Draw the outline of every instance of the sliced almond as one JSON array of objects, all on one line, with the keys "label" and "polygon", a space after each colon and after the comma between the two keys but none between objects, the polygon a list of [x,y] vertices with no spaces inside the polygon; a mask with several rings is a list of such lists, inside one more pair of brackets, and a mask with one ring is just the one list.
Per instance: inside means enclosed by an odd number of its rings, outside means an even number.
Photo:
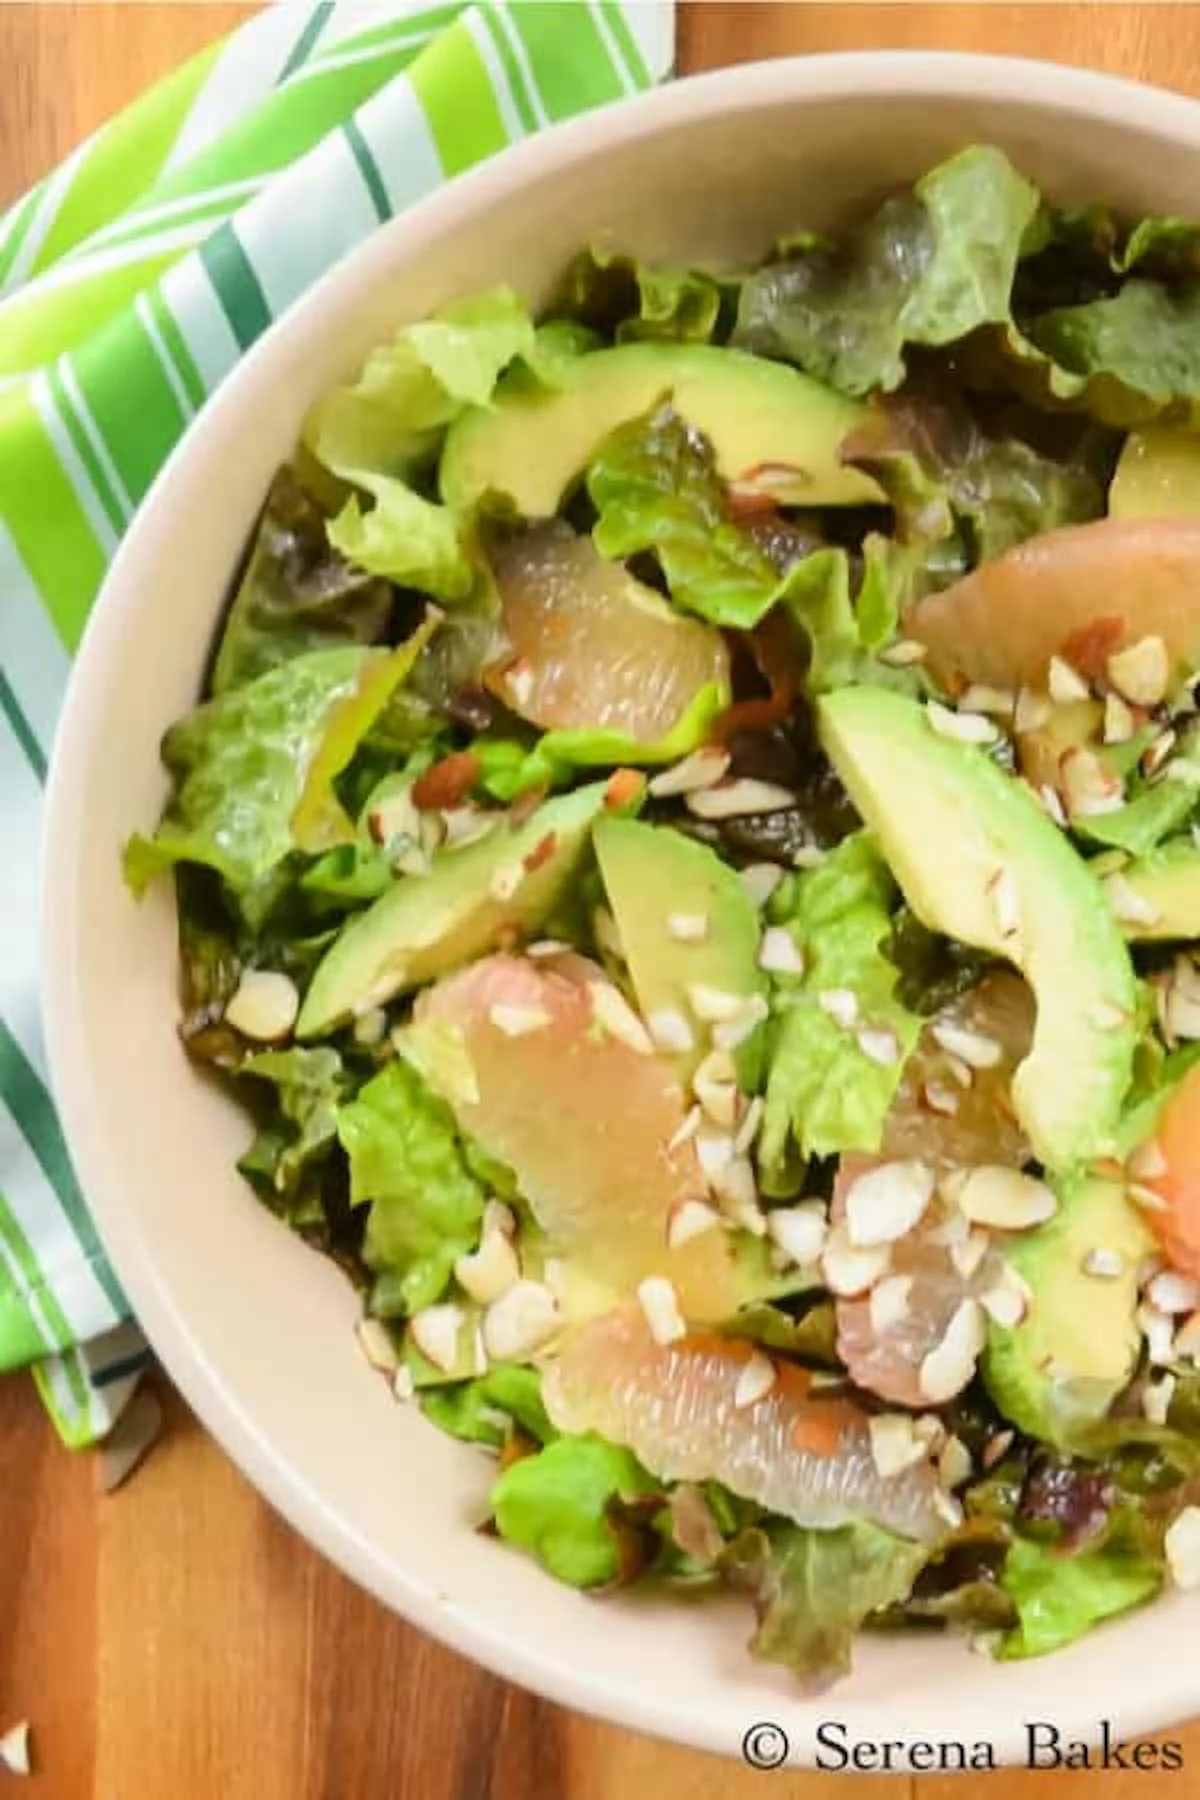
[{"label": "sliced almond", "polygon": [[721,1215],[705,1201],[692,1197],[686,1197],[672,1209],[668,1222],[667,1241],[669,1249],[677,1250],[687,1243],[709,1231],[720,1227]]},{"label": "sliced almond", "polygon": [[902,1322],[909,1314],[913,1279],[912,1275],[898,1274],[885,1277],[872,1288],[869,1301],[870,1318],[872,1330],[882,1337]]},{"label": "sliced almond", "polygon": [[1067,705],[1090,698],[1091,691],[1086,680],[1069,662],[1058,656],[1051,656],[1048,669],[1048,689],[1050,700],[1059,705]]},{"label": "sliced almond", "polygon": [[926,1458],[927,1453],[925,1445],[917,1435],[910,1415],[901,1413],[884,1413],[869,1418],[868,1425],[871,1453],[877,1472],[884,1479],[892,1479]]},{"label": "sliced almond", "polygon": [[1012,719],[1016,704],[1016,694],[1010,690],[979,683],[972,683],[956,701],[960,712],[984,714],[1003,719]]},{"label": "sliced almond", "polygon": [[461,1307],[449,1303],[430,1306],[414,1314],[409,1325],[409,1332],[416,1347],[426,1359],[443,1373],[452,1373],[457,1366],[460,1336],[466,1316]]},{"label": "sliced almond", "polygon": [[858,1249],[893,1243],[905,1236],[920,1222],[933,1196],[935,1183],[933,1169],[926,1163],[910,1160],[883,1163],[859,1176],[847,1190],[845,1207],[846,1227],[849,1244]]},{"label": "sliced almond", "polygon": [[947,1440],[948,1433],[945,1424],[936,1414],[926,1413],[917,1416],[914,1420],[914,1430],[931,1455],[937,1455]]},{"label": "sliced almond", "polygon": [[945,1116],[954,1117],[959,1110],[960,1100],[958,1092],[947,1084],[935,1081],[925,1083],[922,1091],[924,1102],[929,1110]]},{"label": "sliced almond", "polygon": [[1052,1190],[1039,1180],[1008,1167],[984,1165],[968,1170],[955,1190],[956,1203],[967,1218],[975,1224],[999,1230],[1020,1231],[1046,1222],[1057,1212],[1058,1202]]},{"label": "sliced almond", "polygon": [[755,995],[748,998],[742,1013],[731,1019],[718,1022],[713,1025],[711,1036],[715,1047],[730,1051],[735,1050],[748,1039],[768,1015],[769,1009],[762,996]]},{"label": "sliced almond", "polygon": [[1019,1325],[1025,1316],[1028,1306],[1028,1291],[1023,1282],[1006,1265],[999,1278],[981,1297],[981,1305],[990,1318],[1001,1327],[1012,1329]]},{"label": "sliced almond", "polygon": [[766,815],[792,809],[796,806],[796,796],[792,791],[776,784],[742,777],[686,793],[685,804],[695,816],[709,821],[736,817]]},{"label": "sliced almond", "polygon": [[826,989],[816,995],[818,1007],[846,1030],[853,1029],[858,1020],[859,1007],[857,995],[850,989]]},{"label": "sliced almond", "polygon": [[759,1214],[757,1189],[752,1165],[747,1157],[734,1154],[720,1169],[712,1180],[712,1191],[727,1207],[733,1209],[738,1220],[757,1235],[764,1235],[766,1228],[765,1215]]},{"label": "sliced almond", "polygon": [[990,1469],[1002,1461],[1014,1443],[1016,1434],[1012,1429],[1006,1429],[992,1435],[984,1446],[981,1461],[985,1470]]},{"label": "sliced almond", "polygon": [[767,1230],[772,1240],[796,1267],[807,1268],[815,1264],[823,1252],[829,1232],[828,1222],[823,1205],[819,1202],[806,1202],[787,1208],[774,1209],[767,1214]]},{"label": "sliced almond", "polygon": [[517,1253],[509,1235],[500,1229],[484,1230],[478,1250],[455,1261],[454,1270],[458,1283],[470,1297],[485,1307],[500,1299],[520,1279],[520,1266]]},{"label": "sliced almond", "polygon": [[[968,1071],[989,1069],[996,1066],[1002,1058],[1002,1045],[993,1038],[943,1020],[932,1025],[932,1035],[940,1047],[967,1067]],[[957,1071],[952,1067],[951,1072],[957,1076]],[[969,1085],[969,1075],[964,1085]]]},{"label": "sliced almond", "polygon": [[698,1066],[693,1077],[693,1091],[705,1114],[718,1125],[732,1130],[737,1119],[739,1107],[739,1095],[736,1067],[728,1051],[717,1049],[709,1053]]},{"label": "sliced almond", "polygon": [[1130,1155],[1127,1165],[1130,1174],[1139,1181],[1152,1181],[1166,1174],[1168,1166],[1166,1158],[1158,1141],[1152,1138],[1144,1142]]},{"label": "sliced almond", "polygon": [[392,1381],[392,1390],[394,1398],[401,1403],[411,1402],[415,1396],[415,1385],[411,1370],[402,1363],[395,1371]]},{"label": "sliced almond", "polygon": [[502,1034],[511,1038],[521,1038],[550,1026],[551,1015],[541,1006],[496,1002],[489,1009],[489,1020]]},{"label": "sliced almond", "polygon": [[1119,871],[1105,877],[1102,883],[1114,916],[1119,922],[1153,925],[1157,923],[1161,916],[1159,909],[1137,891]]},{"label": "sliced almond", "polygon": [[892,666],[899,667],[911,666],[922,662],[928,654],[928,648],[925,644],[909,639],[899,639],[879,652],[879,660]]},{"label": "sliced almond", "polygon": [[766,972],[801,977],[805,968],[805,959],[791,932],[783,926],[771,926],[763,933],[758,956],[758,967]]},{"label": "sliced almond", "polygon": [[1106,695],[1104,706],[1103,737],[1105,744],[1115,744],[1127,742],[1136,734],[1136,723],[1134,714],[1123,698],[1113,690]]},{"label": "sliced almond", "polygon": [[661,1008],[648,1013],[646,1020],[647,1029],[655,1047],[670,1054],[686,1054],[694,1048],[695,1038],[691,1024],[682,1013],[672,1008]]},{"label": "sliced almond", "polygon": [[970,1279],[976,1274],[986,1257],[990,1248],[990,1241],[986,1233],[972,1229],[961,1242],[954,1243],[949,1246],[950,1259],[956,1270],[965,1281]]},{"label": "sliced almond", "polygon": [[734,1143],[735,1154],[746,1155],[754,1142],[760,1129],[765,1110],[765,1103],[762,1096],[754,1096],[749,1102],[738,1125]]},{"label": "sliced almond", "polygon": [[853,1297],[863,1294],[888,1273],[892,1246],[886,1243],[868,1247],[859,1247],[852,1244],[844,1226],[839,1224],[829,1231],[821,1258],[821,1268],[827,1285],[837,1297]]},{"label": "sliced almond", "polygon": [[696,1018],[705,1023],[737,1020],[747,1012],[747,997],[702,983],[691,983],[687,990],[689,1003]]},{"label": "sliced almond", "polygon": [[1147,1299],[1159,1312],[1170,1315],[1192,1314],[1200,1308],[1200,1282],[1174,1270],[1164,1270],[1151,1278],[1145,1289]]},{"label": "sliced almond", "polygon": [[287,1037],[294,1025],[299,1012],[300,996],[295,982],[285,973],[262,969],[248,969],[241,974],[237,987],[224,1010],[224,1021],[243,1035],[256,1041],[275,1042]]},{"label": "sliced almond", "polygon": [[742,1367],[735,1389],[733,1402],[735,1410],[746,1410],[771,1392],[776,1383],[777,1373],[772,1361],[757,1349]]},{"label": "sliced almond", "polygon": [[1109,656],[1106,667],[1109,680],[1125,699],[1138,706],[1157,707],[1166,696],[1170,679],[1170,661],[1165,643],[1159,635],[1148,635]]},{"label": "sliced almond", "polygon": [[1124,803],[1124,785],[1120,776],[1094,751],[1081,747],[1073,747],[1063,753],[1060,763],[1062,793],[1067,812],[1071,818],[1094,816],[1119,809]]},{"label": "sliced almond", "polygon": [[970,1480],[974,1473],[973,1459],[967,1447],[959,1437],[951,1434],[944,1444],[938,1458],[938,1472],[940,1480],[947,1489],[955,1489]]},{"label": "sliced almond", "polygon": [[1165,989],[1165,1018],[1169,1036],[1176,1041],[1189,1041],[1200,1038],[1200,984],[1194,966],[1187,958],[1180,957],[1176,961],[1170,980]]},{"label": "sliced almond", "polygon": [[1039,730],[1048,724],[1053,714],[1053,708],[1049,697],[1028,688],[1021,688],[1017,694],[1014,717],[1015,728],[1020,734]]},{"label": "sliced almond", "polygon": [[546,1283],[523,1279],[514,1284],[488,1307],[483,1320],[483,1343],[488,1357],[495,1362],[524,1361],[543,1347],[561,1329],[562,1317],[557,1299]]},{"label": "sliced almond", "polygon": [[892,1031],[886,1028],[862,1027],[855,1036],[860,1049],[867,1058],[880,1066],[891,1067],[900,1061],[901,1047],[898,1039]]},{"label": "sliced almond", "polygon": [[1150,1363],[1157,1366],[1165,1366],[1173,1359],[1175,1333],[1173,1317],[1144,1301],[1137,1309],[1137,1323],[1146,1341]]},{"label": "sliced almond", "polygon": [[1166,1425],[1170,1407],[1177,1385],[1176,1377],[1170,1373],[1166,1373],[1156,1380],[1148,1380],[1143,1388],[1141,1400],[1143,1416],[1153,1424]]},{"label": "sliced almond", "polygon": [[640,1055],[653,1055],[654,1047],[649,1032],[616,986],[609,983],[594,981],[588,984],[592,1003],[593,1017],[606,1034]]},{"label": "sliced almond", "polygon": [[1180,1511],[1165,1533],[1164,1546],[1168,1564],[1175,1585],[1182,1589],[1200,1588],[1200,1507],[1189,1505]]},{"label": "sliced almond", "polygon": [[651,1334],[657,1344],[665,1346],[686,1336],[687,1326],[679,1306],[678,1296],[673,1284],[666,1277],[647,1277],[637,1287],[637,1296]]},{"label": "sliced almond", "polygon": [[967,1386],[973,1377],[977,1360],[986,1338],[985,1314],[978,1301],[968,1297],[960,1303],[950,1321],[942,1341],[921,1363],[918,1379],[921,1393],[932,1404],[942,1404],[953,1398]]},{"label": "sliced almond", "polygon": [[1065,828],[1068,823],[1067,815],[1057,790],[1049,785],[1044,785],[1037,790],[1037,797],[1048,817],[1061,828]]},{"label": "sliced almond", "polygon": [[31,1772],[31,1728],[28,1721],[21,1721],[6,1730],[0,1737],[0,1765],[16,1777],[28,1777]]},{"label": "sliced almond", "polygon": [[716,1131],[701,1124],[695,1135],[697,1157],[706,1180],[712,1184],[723,1174],[735,1156],[734,1140],[731,1134]]},{"label": "sliced almond", "polygon": [[394,1375],[399,1367],[399,1356],[394,1342],[385,1325],[378,1319],[366,1317],[357,1322],[356,1332],[365,1357],[372,1368],[381,1373]]},{"label": "sliced almond", "polygon": [[668,1142],[668,1151],[673,1153],[697,1135],[702,1121],[702,1113],[699,1106],[694,1106],[689,1111]]},{"label": "sliced almond", "polygon": [[1114,1250],[1102,1246],[1091,1249],[1084,1258],[1082,1266],[1084,1273],[1092,1277],[1106,1280],[1119,1278],[1125,1273],[1127,1265],[1123,1256]]},{"label": "sliced almond", "polygon": [[675,941],[685,943],[701,943],[707,938],[709,927],[708,916],[703,913],[681,913],[675,912],[667,915],[667,925],[668,935]]},{"label": "sliced almond", "polygon": [[572,946],[562,940],[551,938],[535,940],[525,947],[525,955],[532,960],[547,960],[571,953]]},{"label": "sliced almond", "polygon": [[958,712],[934,700],[928,700],[925,707],[926,716],[932,729],[940,737],[966,744],[982,745],[994,743],[1000,733],[992,720],[980,713]]},{"label": "sliced almond", "polygon": [[1161,769],[1177,743],[1177,734],[1173,729],[1167,728],[1159,734],[1147,748],[1141,759],[1141,767],[1147,777],[1153,776]]},{"label": "sliced almond", "polygon": [[784,872],[778,865],[770,863],[757,863],[746,866],[739,871],[740,881],[758,907],[764,908],[783,878]]},{"label": "sliced almond", "polygon": [[727,750],[715,746],[701,748],[657,774],[649,781],[649,793],[657,799],[698,792],[718,782],[726,775],[732,758]]}]

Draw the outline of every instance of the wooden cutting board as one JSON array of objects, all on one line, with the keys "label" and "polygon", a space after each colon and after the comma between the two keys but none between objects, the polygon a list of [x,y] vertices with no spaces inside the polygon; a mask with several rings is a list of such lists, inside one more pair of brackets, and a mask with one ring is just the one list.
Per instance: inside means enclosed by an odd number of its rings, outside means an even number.
[{"label": "wooden cutting board", "polygon": [[[168,1398],[168,1432],[152,1459],[124,1491],[106,1501],[95,1493],[92,1464],[59,1448],[24,1377],[0,1381],[0,1727],[26,1716],[35,1722],[38,1775],[25,1791],[0,1774],[0,1791],[61,1800],[762,1800],[817,1800],[847,1793],[832,1775],[764,1775],[597,1725],[544,1704],[481,1673],[392,1618],[311,1552],[262,1503],[175,1399]],[[777,54],[886,46],[990,49],[1092,65],[1200,94],[1200,10],[1184,4],[832,4],[746,4],[682,4],[680,62],[686,72]],[[0,5],[0,207],[132,95],[252,10],[231,4]],[[1104,1800],[1184,1796],[1200,1785],[1200,1724],[1180,1734],[1188,1765],[1181,1774],[1107,1774]],[[1062,1800],[1082,1794],[1087,1777],[1012,1772],[982,1778],[987,1800]],[[893,1776],[871,1787],[880,1800],[961,1800],[967,1789],[942,1776]]]}]

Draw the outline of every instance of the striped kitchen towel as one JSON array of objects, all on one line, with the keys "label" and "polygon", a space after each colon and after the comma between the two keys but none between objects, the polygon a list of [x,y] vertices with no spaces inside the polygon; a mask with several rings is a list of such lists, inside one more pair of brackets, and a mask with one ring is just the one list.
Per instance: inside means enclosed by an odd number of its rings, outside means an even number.
[{"label": "striped kitchen towel", "polygon": [[482,0],[470,5],[398,0],[343,0],[314,6],[281,0],[114,119],[0,220],[0,859],[0,1370],[30,1363],[65,1440],[81,1445],[105,1433],[131,1392],[146,1353],[88,1216],[49,1095],[35,982],[38,848],[43,778],[70,660],[114,549],[175,440],[250,344],[308,285],[385,220],[451,176],[543,126],[644,87],[670,73],[674,40],[672,0]]}]

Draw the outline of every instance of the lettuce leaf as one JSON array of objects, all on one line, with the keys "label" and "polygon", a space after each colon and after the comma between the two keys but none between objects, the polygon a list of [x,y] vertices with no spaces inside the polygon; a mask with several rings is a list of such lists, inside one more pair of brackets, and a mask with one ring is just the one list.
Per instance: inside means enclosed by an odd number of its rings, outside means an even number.
[{"label": "lettuce leaf", "polygon": [[389,667],[388,653],[348,646],[301,655],[248,683],[222,693],[173,725],[163,738],[162,757],[176,788],[154,839],[135,836],[125,850],[125,877],[138,895],[161,872],[180,861],[204,865],[218,871],[233,892],[248,923],[261,922],[279,897],[279,867],[296,847],[293,819],[332,724],[347,719],[346,706],[355,707],[378,679],[377,669]]},{"label": "lettuce leaf", "polygon": [[1000,1659],[1013,1660],[1042,1655],[1067,1646],[1105,1619],[1142,1604],[1160,1591],[1164,1580],[1164,1559],[1137,1545],[1110,1544],[1065,1556],[1057,1547],[1018,1536],[1008,1552],[1000,1582],[1017,1609],[1019,1624],[1002,1639],[995,1652]]},{"label": "lettuce leaf", "polygon": [[350,566],[331,546],[326,536],[326,514],[287,466],[275,476],[250,552],[249,560],[232,603],[216,655],[211,682],[214,695],[242,685],[293,657],[340,643],[372,644],[382,640],[391,615],[394,597],[388,584]]},{"label": "lettuce leaf", "polygon": [[1095,843],[1122,850],[1133,856],[1146,855],[1187,822],[1197,807],[1197,791],[1188,782],[1161,780],[1153,785],[1144,785],[1123,805],[1108,812],[1083,815],[1072,821],[1072,829],[1079,835]]},{"label": "lettuce leaf", "polygon": [[426,497],[415,485],[432,465],[446,428],[469,406],[489,406],[504,372],[518,368],[543,383],[554,383],[563,363],[582,348],[574,335],[560,327],[536,328],[524,302],[511,289],[499,288],[452,304],[430,318],[401,328],[391,343],[374,350],[356,381],[334,389],[317,404],[305,425],[305,446],[320,465],[375,502],[366,512],[354,493],[328,528],[329,543],[352,565],[401,585],[415,587],[451,604],[468,600],[479,578],[468,534],[452,509]]},{"label": "lettuce leaf", "polygon": [[552,310],[613,342],[645,340],[707,343],[724,334],[736,307],[738,281],[697,271],[650,265],[630,256],[594,246],[580,253],[570,266]]},{"label": "lettuce leaf", "polygon": [[1175,292],[1156,281],[1132,278],[1113,296],[1050,311],[1029,322],[1026,332],[1033,345],[1068,376],[1059,386],[1072,399],[1091,394],[1096,412],[1117,424],[1133,424],[1178,402],[1200,399],[1200,291],[1193,287]]},{"label": "lettuce leaf", "polygon": [[[806,961],[803,978],[776,978],[772,998],[773,1022],[768,1042],[769,1068],[759,1152],[760,1165],[768,1175],[782,1170],[793,1133],[804,1157],[876,1150],[908,1056],[917,1041],[922,1021],[896,998],[898,971],[884,951],[892,930],[893,880],[871,837],[859,832],[829,853],[823,863],[777,891],[771,902],[771,918],[791,931]],[[894,1063],[881,1064],[863,1051],[855,1031],[840,1025],[820,1004],[820,997],[833,989],[855,995],[860,1025],[892,1034],[898,1051]]]},{"label": "lettuce leaf", "polygon": [[486,1190],[470,1169],[450,1109],[426,1087],[418,1073],[398,1058],[371,1079],[337,1115],[337,1135],[349,1159],[352,1205],[370,1205],[363,1254],[367,1265],[377,1273],[387,1273],[405,1313],[411,1314],[437,1301],[449,1283],[457,1257],[471,1253],[478,1241]]},{"label": "lettuce leaf", "polygon": [[321,1167],[337,1140],[337,1110],[348,1081],[339,1053],[328,1047],[296,1047],[282,1051],[269,1051],[244,1059],[237,1074],[271,1086],[273,1103],[258,1131],[254,1142],[237,1166],[271,1208],[297,1227],[321,1222],[324,1216],[320,1179]]},{"label": "lettuce leaf", "polygon": [[464,1441],[479,1443],[499,1451],[509,1442],[515,1429],[538,1444],[547,1444],[557,1435],[547,1415],[541,1397],[541,1376],[538,1370],[524,1365],[498,1364],[482,1376],[467,1382],[429,1388],[421,1394],[422,1411],[439,1429]]},{"label": "lettuce leaf", "polygon": [[711,445],[664,402],[647,415],[616,427],[595,452],[587,477],[588,494],[599,516],[592,533],[600,553],[615,559],[650,553],[657,559],[674,604],[720,626],[749,632],[778,604],[788,609],[804,628],[812,648],[808,685],[818,690],[850,680],[864,654],[877,649],[893,637],[912,562],[903,549],[875,536],[867,539],[859,593],[853,595],[847,552],[834,546],[817,549],[793,562],[782,574],[751,535],[732,520]]},{"label": "lettuce leaf", "polygon": [[790,256],[749,276],[742,287],[734,344],[789,361],[847,394],[897,389],[906,375],[904,352],[907,345],[941,346],[953,343],[985,324],[1007,322],[1012,288],[1023,239],[1038,212],[1039,194],[997,149],[983,146],[968,148],[926,174],[913,188],[890,197],[837,247],[818,239],[793,240]]},{"label": "lettuce leaf", "polygon": [[820,1689],[849,1672],[854,1635],[870,1616],[906,1599],[929,1555],[928,1547],[910,1542],[863,1520],[835,1530],[810,1530],[782,1522],[744,1532],[726,1550],[721,1563],[728,1578],[751,1593],[759,1625],[749,1647],[757,1659],[787,1665],[811,1689]]},{"label": "lettuce leaf", "polygon": [[637,1535],[628,1504],[659,1498],[664,1490],[641,1466],[630,1451],[593,1436],[559,1438],[537,1453],[513,1463],[498,1479],[490,1496],[499,1536],[532,1554],[558,1579],[581,1589],[604,1587],[631,1576],[646,1559],[644,1545],[629,1540]]}]

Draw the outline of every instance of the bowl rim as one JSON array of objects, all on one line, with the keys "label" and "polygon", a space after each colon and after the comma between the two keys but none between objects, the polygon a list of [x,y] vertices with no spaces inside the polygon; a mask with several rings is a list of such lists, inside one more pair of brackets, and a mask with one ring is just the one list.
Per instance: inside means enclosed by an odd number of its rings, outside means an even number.
[{"label": "bowl rim", "polygon": [[[69,878],[71,849],[82,824],[89,745],[103,725],[94,690],[118,651],[145,543],[170,520],[188,486],[188,464],[197,441],[239,408],[244,388],[269,379],[282,347],[336,307],[342,291],[368,290],[403,238],[412,255],[502,194],[605,150],[617,138],[626,143],[712,115],[783,104],[926,96],[933,102],[961,100],[980,88],[1053,112],[1133,128],[1200,148],[1200,102],[1132,78],[1023,57],[914,49],[803,55],[732,65],[618,100],[540,132],[448,182],[369,235],[282,313],[230,372],[185,431],[148,491],[114,556],[77,648],[49,765],[39,866],[41,1010],[52,1089],[77,1174],[110,1259],[151,1344],[190,1407],[252,1485],[321,1554],[416,1628],[496,1675],[568,1708],[623,1727],[727,1756],[736,1750],[722,1724],[657,1702],[653,1695],[610,1691],[599,1676],[575,1674],[560,1656],[441,1606],[417,1589],[300,1478],[212,1369],[159,1281],[151,1248],[122,1214],[117,1169],[110,1165],[75,1010],[71,961],[58,950],[74,941],[81,900]],[[1122,1735],[1148,1731],[1187,1715],[1200,1697],[1184,1657],[1170,1664],[1168,1682],[1153,1697],[1144,1692],[1121,1716]],[[1065,1737],[1097,1740],[1097,1700],[1073,1686],[1070,1700],[1058,1700],[1056,1718]],[[998,1720],[991,1739],[998,1760],[1020,1763],[1025,1741],[1018,1721]],[[812,1748],[806,1741],[789,1766],[813,1766]]]}]

